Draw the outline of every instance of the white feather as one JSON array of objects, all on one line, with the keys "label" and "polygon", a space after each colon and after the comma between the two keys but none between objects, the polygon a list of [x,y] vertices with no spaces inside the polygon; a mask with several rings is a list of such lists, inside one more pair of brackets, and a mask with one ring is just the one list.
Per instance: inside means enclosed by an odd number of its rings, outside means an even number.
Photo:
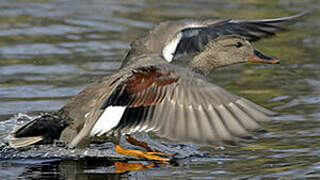
[{"label": "white feather", "polygon": [[166,60],[166,61],[171,62],[172,60],[177,47],[182,37],[182,33],[181,32],[176,35],[176,36],[169,44],[164,47],[162,52],[163,56]]},{"label": "white feather", "polygon": [[110,106],[105,109],[105,110],[96,123],[91,131],[90,135],[93,136],[100,136],[104,134],[110,130],[118,125],[121,119],[126,108],[125,106]]},{"label": "white feather", "polygon": [[199,22],[192,22],[185,27],[186,28],[197,28],[204,27],[204,24],[200,23],[199,25]]}]

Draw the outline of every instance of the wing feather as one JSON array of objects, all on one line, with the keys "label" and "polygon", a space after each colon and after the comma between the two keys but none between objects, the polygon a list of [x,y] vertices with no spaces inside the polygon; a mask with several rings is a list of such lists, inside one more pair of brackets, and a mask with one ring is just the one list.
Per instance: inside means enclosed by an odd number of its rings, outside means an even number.
[{"label": "wing feather", "polygon": [[[203,108],[204,107],[200,105],[198,108],[198,111],[196,111],[197,115],[198,122],[197,122],[200,127],[202,135],[201,134],[202,138],[202,142],[199,143],[208,144],[214,144],[213,140],[217,141],[215,143],[218,143],[220,140],[216,134],[216,132],[214,128],[211,123],[211,121],[208,116],[206,112],[207,110]],[[202,118],[202,119],[200,122],[199,119]]]},{"label": "wing feather", "polygon": [[269,121],[269,117],[261,112],[245,103],[242,99],[240,99],[235,102],[236,103],[248,114],[252,117],[256,119],[256,121],[261,122],[267,122]]},{"label": "wing feather", "polygon": [[272,19],[252,20],[238,20],[230,19],[214,21],[193,21],[189,23],[193,24],[197,24],[197,26],[191,26],[186,22],[185,28],[181,30],[182,36],[178,44],[174,53],[174,58],[178,58],[180,56],[184,54],[196,53],[200,52],[205,45],[213,39],[225,35],[237,35],[245,37],[248,41],[256,41],[266,37],[274,36],[278,32],[287,30],[286,25],[289,23],[306,14],[308,12],[304,12],[293,16]]},{"label": "wing feather", "polygon": [[236,104],[232,103],[230,103],[228,107],[230,110],[230,111],[234,113],[235,117],[237,117],[237,118],[246,129],[251,130],[259,129],[261,126],[254,120],[239,108]]},{"label": "wing feather", "polygon": [[231,133],[237,136],[244,136],[248,134],[250,134],[245,129],[233,116],[227,109],[224,105],[220,105],[216,107],[216,108],[219,114],[225,125]]},{"label": "wing feather", "polygon": [[217,132],[219,138],[223,141],[232,141],[234,140],[233,137],[229,131],[224,124],[222,119],[221,118],[218,114],[216,109],[211,105],[209,105],[208,111],[208,115],[211,119],[212,123],[215,128],[214,130]]},{"label": "wing feather", "polygon": [[[244,98],[239,97],[229,92],[218,86],[208,82],[203,77],[192,72],[186,69],[167,64],[146,67],[139,73],[134,73],[130,79],[119,84],[114,93],[118,96],[129,98],[129,100],[124,100],[124,98],[118,98],[111,96],[115,102],[108,100],[108,105],[120,104],[116,100],[121,100],[121,103],[127,102],[126,106],[127,108],[119,124],[112,130],[130,134],[137,131],[153,131],[158,135],[169,139],[183,141],[188,141],[199,144],[214,144],[222,142],[234,142],[240,137],[249,137],[249,130],[254,130],[260,128],[259,122],[264,122],[269,120],[269,115],[275,115],[272,111],[266,109]],[[133,86],[133,82],[138,83]],[[139,83],[148,83],[144,85]]]}]

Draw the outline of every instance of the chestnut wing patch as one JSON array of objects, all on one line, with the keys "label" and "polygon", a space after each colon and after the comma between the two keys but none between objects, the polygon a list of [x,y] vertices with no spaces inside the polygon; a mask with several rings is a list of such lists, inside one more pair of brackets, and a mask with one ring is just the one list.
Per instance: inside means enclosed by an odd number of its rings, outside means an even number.
[{"label": "chestnut wing patch", "polygon": [[179,81],[179,77],[174,77],[172,73],[167,70],[164,66],[158,65],[160,66],[151,66],[138,68],[131,71],[128,78],[120,82],[121,78],[115,79],[110,85],[118,84],[113,90],[104,103],[100,108],[104,111],[99,118],[91,131],[91,136],[99,136],[114,132],[113,130],[120,130],[126,133],[134,131],[138,126],[140,124],[144,123],[150,110],[150,106],[161,103],[168,93],[168,88]]},{"label": "chestnut wing patch", "polygon": [[179,77],[175,76],[170,72],[155,66],[151,66],[147,67],[144,67],[136,69],[132,71],[132,76],[123,82],[118,85],[105,102],[101,107],[102,110],[109,106],[122,106],[135,107],[144,106],[144,107],[161,103],[166,93],[166,87],[175,84],[179,81]]}]

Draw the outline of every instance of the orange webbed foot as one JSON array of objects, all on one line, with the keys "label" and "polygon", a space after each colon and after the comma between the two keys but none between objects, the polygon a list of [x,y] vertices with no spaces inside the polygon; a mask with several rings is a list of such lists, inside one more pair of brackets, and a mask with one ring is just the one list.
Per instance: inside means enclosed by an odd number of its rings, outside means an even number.
[{"label": "orange webbed foot", "polygon": [[168,162],[172,160],[170,158],[160,157],[163,156],[168,156],[173,155],[173,154],[158,152],[146,152],[138,150],[132,150],[124,148],[119,145],[116,145],[115,148],[116,152],[120,154],[131,156],[132,156],[140,158],[144,158],[150,160],[155,160],[157,161]]}]

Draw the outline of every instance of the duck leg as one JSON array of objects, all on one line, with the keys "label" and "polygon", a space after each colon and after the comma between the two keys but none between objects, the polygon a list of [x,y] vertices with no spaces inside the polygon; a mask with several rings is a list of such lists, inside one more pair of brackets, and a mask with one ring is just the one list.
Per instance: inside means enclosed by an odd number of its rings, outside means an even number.
[{"label": "duck leg", "polygon": [[[112,140],[115,145],[115,151],[119,154],[136,157],[139,158],[144,158],[150,160],[154,160],[158,161],[167,162],[171,160],[170,158],[165,158],[160,156],[169,156],[172,154],[167,154],[159,152],[146,152],[139,150],[137,150],[127,149],[121,146],[120,145],[120,141],[121,133],[119,132],[117,132]],[[146,144],[149,149],[151,149],[146,143],[142,143],[137,140],[133,139],[135,140],[131,142],[134,142],[136,144]],[[138,142],[140,143],[137,143]]]},{"label": "duck leg", "polygon": [[134,150],[128,149],[122,147],[118,144],[116,144],[115,147],[115,149],[117,153],[129,156],[132,156],[140,158],[145,158],[149,160],[154,160],[166,162],[172,160],[169,158],[165,158],[158,155],[165,155],[165,153],[157,152],[146,152],[138,150]]},{"label": "duck leg", "polygon": [[127,136],[127,139],[126,139],[130,144],[144,148],[149,154],[161,155],[166,156],[171,156],[175,155],[174,153],[170,153],[156,152],[152,150],[146,142],[140,141],[135,139],[129,135],[125,135]]},{"label": "duck leg", "polygon": [[127,139],[126,137],[127,142],[131,143],[130,144],[144,148],[147,152],[153,152],[153,150],[149,147],[147,143],[142,141],[139,141],[135,139],[129,135],[126,135]]}]

